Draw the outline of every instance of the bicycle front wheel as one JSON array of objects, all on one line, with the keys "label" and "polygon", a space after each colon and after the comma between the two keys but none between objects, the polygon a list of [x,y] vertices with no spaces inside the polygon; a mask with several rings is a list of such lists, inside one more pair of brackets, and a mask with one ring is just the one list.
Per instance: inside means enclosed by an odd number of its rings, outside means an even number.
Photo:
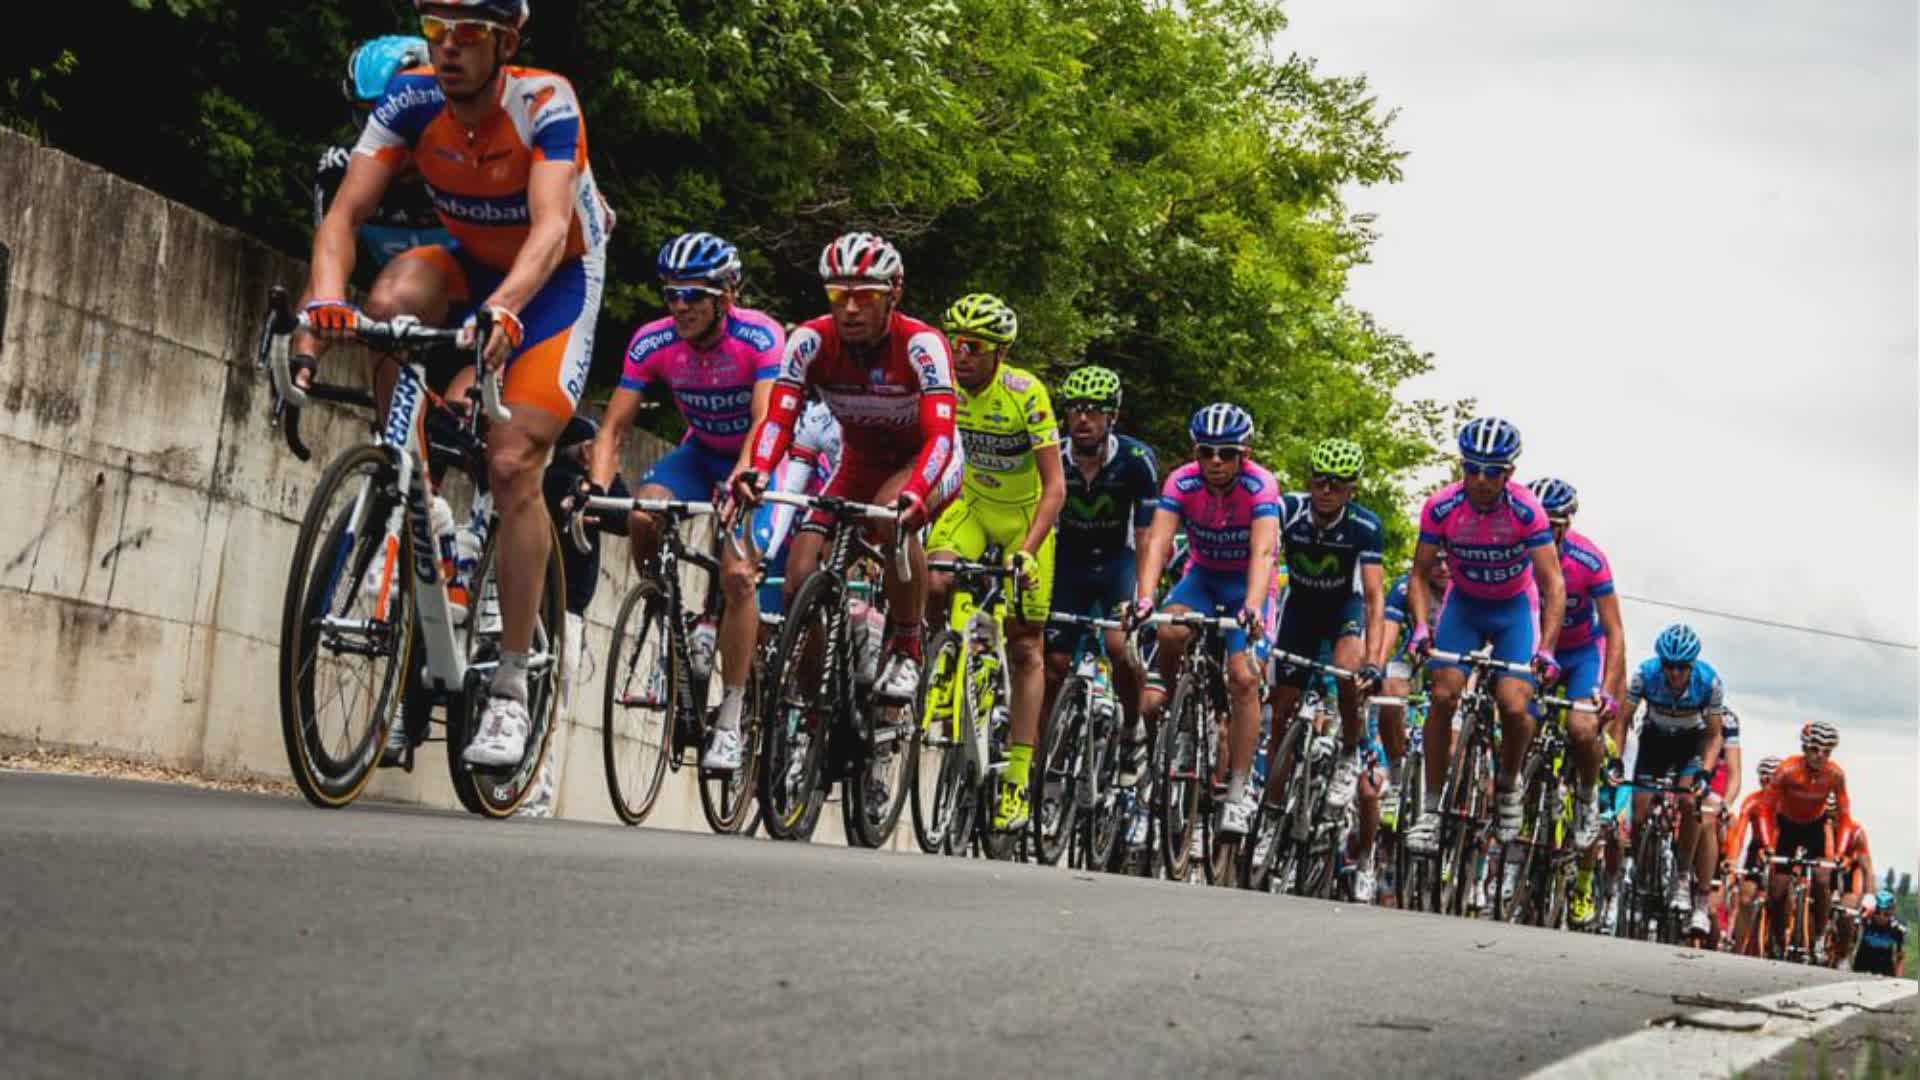
[{"label": "bicycle front wheel", "polygon": [[1203,862],[1207,858],[1205,824],[1201,819],[1202,789],[1212,781],[1201,767],[1206,758],[1204,742],[1215,735],[1205,715],[1205,689],[1183,671],[1169,706],[1168,722],[1162,725],[1168,741],[1156,807],[1161,826],[1163,864],[1169,880],[1185,880],[1197,845]]},{"label": "bicycle front wheel", "polygon": [[[987,731],[988,758],[1004,762],[1010,745],[1010,722],[1007,716],[1009,693],[1005,673],[997,655],[982,649],[962,647],[962,732]],[[981,854],[988,859],[1006,860],[1024,857],[1025,826],[1015,832],[994,829],[1000,773],[988,769],[975,785],[977,793],[977,828]]]},{"label": "bicycle front wheel", "polygon": [[642,578],[623,599],[613,630],[603,686],[603,760],[610,799],[617,816],[624,824],[637,825],[645,820],[656,802],[664,778],[670,727],[678,707],[675,653],[670,644],[669,598],[659,584]]},{"label": "bicycle front wheel", "polygon": [[748,822],[753,812],[760,744],[760,707],[764,670],[756,656],[750,663],[740,723],[742,761],[738,768],[725,772],[703,769],[699,771],[699,786],[703,815],[713,832],[724,835],[739,833]]},{"label": "bicycle front wheel", "polygon": [[1091,686],[1079,676],[1071,676],[1062,684],[1044,731],[1043,744],[1034,762],[1039,771],[1034,779],[1032,800],[1036,856],[1043,865],[1056,865],[1074,837],[1081,771],[1093,769],[1095,763],[1083,760],[1083,737],[1085,726],[1093,721],[1090,714]]},{"label": "bicycle front wheel", "polygon": [[960,662],[960,638],[952,630],[942,630],[929,641],[915,704],[919,725],[915,732],[909,784],[912,825],[920,851],[932,855],[944,851],[959,802],[959,778],[964,778],[964,753],[957,736],[956,702]]},{"label": "bicycle front wheel", "polygon": [[[773,838],[793,841],[811,839],[824,801],[824,777],[828,744],[839,693],[848,680],[822,670],[828,651],[832,605],[838,601],[838,585],[830,573],[811,574],[798,590],[781,629],[779,644],[769,668],[761,725],[762,746],[758,782],[762,821]],[[845,642],[838,651],[845,655]]]},{"label": "bicycle front wheel", "polygon": [[283,602],[279,664],[281,726],[293,780],[310,803],[323,808],[342,808],[356,799],[373,776],[390,725],[399,721],[406,670],[414,642],[412,546],[405,526],[390,536],[387,525],[400,508],[390,450],[363,445],[345,452],[330,465],[312,495],[297,538]]}]

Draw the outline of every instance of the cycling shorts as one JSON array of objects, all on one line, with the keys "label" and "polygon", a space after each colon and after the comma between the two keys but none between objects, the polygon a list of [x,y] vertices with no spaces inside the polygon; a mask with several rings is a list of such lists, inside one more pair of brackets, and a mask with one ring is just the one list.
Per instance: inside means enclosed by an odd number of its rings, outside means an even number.
[{"label": "cycling shorts", "polygon": [[[1490,642],[1494,659],[1515,663],[1530,663],[1536,646],[1538,614],[1534,597],[1527,591],[1497,601],[1463,595],[1456,588],[1444,604],[1432,637],[1433,647],[1442,651],[1467,654]],[[1430,666],[1464,668],[1463,665],[1435,660]],[[1503,674],[1502,678],[1522,678],[1531,683],[1536,681],[1533,676]]]},{"label": "cycling shorts", "polygon": [[657,460],[642,477],[640,486],[657,485],[668,489],[675,500],[692,501],[705,501],[714,498],[716,489],[723,486],[737,461],[737,454],[715,450],[689,437]]},{"label": "cycling shorts", "polygon": [[1691,776],[1701,768],[1704,731],[1661,732],[1650,727],[1642,727],[1633,774],[1634,781],[1647,781],[1675,775],[1683,779]]},{"label": "cycling shorts", "polygon": [[[893,460],[858,457],[847,449],[820,494],[860,502],[873,504],[884,486],[897,474],[911,467],[915,461],[912,455]],[[925,498],[925,510],[930,518],[937,518],[943,509],[954,501],[960,490],[964,474],[964,460],[956,455]],[[824,533],[831,525],[831,517],[816,510],[809,514],[802,529]]]},{"label": "cycling shorts", "polygon": [[[1273,647],[1296,655],[1319,658],[1324,647],[1339,638],[1363,636],[1364,632],[1364,604],[1360,594],[1350,594],[1336,606],[1318,607],[1292,600],[1283,603]],[[1310,669],[1282,664],[1278,676],[1279,684],[1302,690],[1314,674]]]},{"label": "cycling shorts", "polygon": [[[1243,609],[1246,593],[1245,570],[1217,570],[1191,565],[1187,572],[1167,595],[1161,607],[1182,606],[1203,614],[1214,615],[1218,609],[1230,617]],[[1264,667],[1270,653],[1271,641],[1265,637],[1250,643],[1245,630],[1237,626],[1224,632],[1224,641],[1229,654],[1252,651],[1256,661]],[[1272,625],[1272,603],[1270,597],[1261,607],[1262,623]]]},{"label": "cycling shorts", "polygon": [[[605,282],[605,251],[593,250],[575,259],[563,261],[518,314],[524,329],[523,341],[509,357],[501,397],[508,407],[518,404],[534,406],[562,420],[571,417],[584,387],[592,359],[593,340]],[[452,242],[413,248],[399,256],[426,262],[442,274],[450,304],[451,325],[457,325],[496,290],[507,275],[475,260],[462,245]]]},{"label": "cycling shorts", "polygon": [[1792,856],[1802,848],[1808,858],[1826,858],[1828,854],[1827,844],[1828,840],[1825,822],[1820,819],[1805,823],[1796,822],[1783,816],[1777,818],[1777,841],[1774,854],[1782,856]]},{"label": "cycling shorts", "polygon": [[1599,686],[1603,670],[1603,660],[1599,646],[1603,639],[1597,638],[1584,644],[1570,648],[1556,650],[1555,659],[1562,670],[1566,697],[1574,700],[1589,698]]},{"label": "cycling shorts", "polygon": [[[974,497],[962,497],[948,506],[935,522],[926,543],[927,552],[953,552],[968,560],[980,560],[989,545],[997,545],[1005,556],[1020,548],[1031,526],[1037,507],[1002,505]],[[1051,608],[1051,596],[1055,557],[1055,531],[1049,530],[1035,556],[1038,565],[1037,578],[1031,585],[1020,590],[1020,616],[1029,624],[1044,625]]]},{"label": "cycling shorts", "polygon": [[[1051,611],[1056,613],[1108,617],[1132,598],[1136,577],[1136,560],[1130,551],[1103,562],[1079,563],[1059,558],[1056,552]],[[1049,652],[1072,654],[1078,649],[1086,629],[1079,626],[1063,627],[1049,626],[1046,647]]]}]

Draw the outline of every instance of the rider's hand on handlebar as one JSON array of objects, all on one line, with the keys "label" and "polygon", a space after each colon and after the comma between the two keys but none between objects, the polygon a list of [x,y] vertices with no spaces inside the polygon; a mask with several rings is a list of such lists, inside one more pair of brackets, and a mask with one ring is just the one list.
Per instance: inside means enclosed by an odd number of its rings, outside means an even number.
[{"label": "rider's hand on handlebar", "polygon": [[1618,708],[1618,702],[1605,690],[1596,688],[1593,694],[1599,716],[1604,720],[1610,722],[1616,715]]},{"label": "rider's hand on handlebar", "polygon": [[1537,650],[1532,658],[1531,666],[1542,688],[1550,687],[1559,680],[1562,668],[1553,655],[1545,650]]},{"label": "rider's hand on handlebar", "polygon": [[1691,776],[1689,782],[1689,791],[1696,798],[1704,797],[1710,789],[1711,781],[1711,776],[1703,770],[1697,770]]},{"label": "rider's hand on handlebar", "polygon": [[311,387],[317,368],[317,361],[313,356],[296,353],[289,357],[288,368],[293,385],[303,391]]},{"label": "rider's hand on handlebar", "polygon": [[898,523],[900,528],[905,531],[917,530],[921,525],[925,524],[928,516],[927,509],[923,498],[909,492],[902,492],[896,501],[895,508],[900,514]]},{"label": "rider's hand on handlebar", "polygon": [[1138,598],[1131,602],[1120,605],[1116,613],[1122,622],[1124,631],[1130,634],[1140,626],[1153,614],[1154,606],[1150,599]]},{"label": "rider's hand on handlebar", "polygon": [[576,485],[575,492],[564,500],[562,504],[564,510],[579,521],[588,529],[597,529],[601,526],[600,512],[593,509],[588,505],[587,500],[593,497],[605,497],[606,488],[582,476]]},{"label": "rider's hand on handlebar", "polygon": [[1264,636],[1264,620],[1261,612],[1254,607],[1248,606],[1243,608],[1236,614],[1236,622],[1247,634],[1251,638],[1259,638]]},{"label": "rider's hand on handlebar", "polygon": [[1021,590],[1029,590],[1037,586],[1040,570],[1039,561],[1035,555],[1022,549],[1015,549],[1006,556],[1006,565],[1014,571],[1016,583]]},{"label": "rider's hand on handlebar", "polygon": [[733,499],[747,508],[758,506],[764,490],[763,480],[757,470],[747,468],[738,470],[730,477],[727,487]]},{"label": "rider's hand on handlebar", "polygon": [[[485,309],[490,315],[491,327],[482,358],[485,372],[499,370],[521,345],[525,334],[524,326],[517,314],[502,306],[490,305]],[[469,316],[463,325],[457,343],[461,348],[472,348],[478,323],[477,314]]]},{"label": "rider's hand on handlebar", "polygon": [[1423,660],[1432,653],[1433,645],[1428,626],[1423,623],[1415,626],[1412,632],[1407,646],[1410,653]]},{"label": "rider's hand on handlebar", "polygon": [[1383,673],[1380,668],[1372,664],[1367,664],[1357,671],[1357,690],[1363,695],[1373,694],[1379,688],[1383,680]]},{"label": "rider's hand on handlebar", "polygon": [[1625,772],[1623,760],[1616,756],[1608,759],[1603,767],[1608,782],[1617,785],[1625,780]]},{"label": "rider's hand on handlebar", "polygon": [[365,318],[357,307],[345,299],[314,299],[307,303],[303,310],[313,333],[323,337],[339,337],[351,335]]}]

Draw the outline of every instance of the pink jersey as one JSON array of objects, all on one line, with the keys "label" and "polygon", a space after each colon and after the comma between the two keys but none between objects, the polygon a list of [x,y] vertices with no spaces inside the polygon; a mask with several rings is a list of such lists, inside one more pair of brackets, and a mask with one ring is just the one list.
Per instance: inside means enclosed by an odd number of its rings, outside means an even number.
[{"label": "pink jersey", "polygon": [[1164,483],[1158,508],[1178,514],[1184,523],[1192,565],[1210,570],[1245,571],[1251,556],[1251,525],[1256,518],[1279,516],[1279,491],[1274,476],[1248,458],[1234,484],[1221,496],[1208,490],[1199,463],[1191,461],[1172,472]]},{"label": "pink jersey", "polygon": [[1554,543],[1547,516],[1537,498],[1523,485],[1510,481],[1492,509],[1483,513],[1473,507],[1460,481],[1449,484],[1428,498],[1421,511],[1418,542],[1435,544],[1448,551],[1454,593],[1468,600],[1503,600],[1535,590],[1531,554],[1534,549]]},{"label": "pink jersey", "polygon": [[1562,631],[1556,648],[1563,649],[1580,647],[1603,637],[1594,604],[1595,599],[1614,593],[1615,587],[1609,563],[1601,549],[1589,539],[1569,528],[1560,549],[1561,565],[1565,582],[1566,604]]},{"label": "pink jersey", "polygon": [[655,381],[667,383],[687,424],[689,436],[713,450],[735,455],[744,443],[752,422],[752,400],[755,383],[777,376],[786,338],[782,324],[761,312],[733,306],[717,345],[703,353],[679,337],[669,316],[640,326],[629,343],[619,387],[639,391]]}]

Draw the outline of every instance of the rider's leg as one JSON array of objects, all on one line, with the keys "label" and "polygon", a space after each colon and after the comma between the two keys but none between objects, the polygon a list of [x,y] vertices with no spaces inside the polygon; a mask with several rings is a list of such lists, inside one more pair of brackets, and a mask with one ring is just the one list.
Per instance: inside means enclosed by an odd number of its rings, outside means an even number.
[{"label": "rider's leg", "polygon": [[[1164,708],[1185,653],[1190,632],[1185,626],[1166,624],[1157,628],[1157,648],[1155,662],[1155,679],[1150,679],[1143,685],[1140,697],[1140,713],[1149,720],[1157,722]],[[1192,609],[1180,604],[1167,604],[1160,610],[1166,614],[1182,614]]]},{"label": "rider's leg", "polygon": [[723,538],[720,543],[720,576],[725,602],[718,640],[723,699],[716,725],[720,730],[738,731],[745,702],[745,688],[752,664],[753,652],[759,635],[760,613],[758,600],[759,552],[750,545],[750,537],[741,541],[747,552],[744,556],[736,552],[733,543]]},{"label": "rider's leg", "polygon": [[[465,297],[467,292],[464,275],[457,262],[439,246],[409,249],[382,267],[371,288],[364,310],[373,319],[386,320],[398,315],[412,315],[428,325],[439,326],[446,322],[452,303]],[[384,408],[399,372],[394,364],[381,363],[374,366],[375,398]]]},{"label": "rider's leg", "polygon": [[[1404,760],[1407,749],[1406,705],[1381,705],[1378,710],[1378,720],[1380,739],[1387,754],[1391,770],[1397,771]],[[1411,690],[1410,680],[1405,677],[1390,675],[1382,681],[1380,695],[1404,699]]]},{"label": "rider's leg", "polygon": [[[1365,728],[1361,699],[1356,685],[1350,680],[1341,680],[1336,684],[1342,725],[1342,751],[1350,755],[1358,753],[1364,740]],[[1363,662],[1363,640],[1358,634],[1338,636],[1333,645],[1332,662],[1334,666],[1350,671],[1357,670]]]},{"label": "rider's leg", "polygon": [[1505,791],[1517,782],[1526,752],[1533,738],[1535,726],[1529,707],[1533,694],[1533,684],[1528,679],[1504,675],[1496,682],[1494,694],[1501,722],[1500,770],[1496,786]]},{"label": "rider's leg", "polygon": [[[910,565],[910,576],[902,579],[892,558],[886,561],[884,587],[888,602],[888,618],[893,650],[909,656],[917,663],[921,657],[921,631],[926,604],[927,578],[926,555],[916,534],[905,539]],[[881,484],[872,501],[875,505],[892,506],[913,472],[909,465],[895,473]],[[883,546],[891,544],[895,528],[891,523],[874,526]]]},{"label": "rider's leg", "polygon": [[1268,767],[1265,796],[1267,803],[1278,807],[1284,800],[1284,785],[1292,770],[1294,747],[1286,740],[1293,723],[1301,694],[1301,688],[1283,675],[1275,684],[1269,695],[1269,703],[1273,719],[1268,742]]},{"label": "rider's leg", "polygon": [[1227,666],[1227,686],[1230,712],[1228,746],[1228,803],[1236,803],[1245,799],[1260,727],[1259,709],[1264,659],[1257,648],[1251,646],[1229,654]]},{"label": "rider's leg", "polygon": [[1466,672],[1458,667],[1436,665],[1431,668],[1428,675],[1429,715],[1424,727],[1425,787],[1423,794],[1423,808],[1430,811],[1438,807],[1452,751],[1453,721],[1466,681]]}]

